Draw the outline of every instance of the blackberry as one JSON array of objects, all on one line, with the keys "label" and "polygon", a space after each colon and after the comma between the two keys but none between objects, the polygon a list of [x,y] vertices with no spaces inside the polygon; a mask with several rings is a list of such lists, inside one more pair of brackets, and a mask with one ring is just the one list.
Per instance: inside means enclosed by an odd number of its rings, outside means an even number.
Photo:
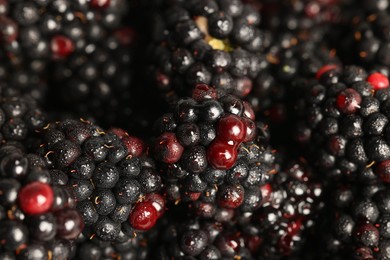
[{"label": "blackberry", "polygon": [[194,219],[186,220],[178,217],[178,213],[168,214],[169,218],[165,219],[164,224],[159,230],[156,248],[153,253],[153,259],[187,258],[196,259],[231,259],[235,258],[250,259],[255,259],[251,254],[245,240],[245,238],[235,226],[229,226],[215,221]]},{"label": "blackberry", "polygon": [[291,257],[297,255],[303,249],[307,242],[307,237],[314,225],[318,222],[318,218],[324,205],[323,200],[323,187],[315,173],[305,161],[295,161],[290,159],[285,164],[284,169],[279,172],[270,183],[262,187],[261,191],[263,195],[262,202],[262,206],[254,212],[243,215],[238,217],[238,224],[242,226],[242,229],[249,244],[252,254],[258,256],[258,259],[280,259],[283,257]]},{"label": "blackberry", "polygon": [[[48,71],[53,61],[69,57],[73,53],[83,49],[91,43],[96,32],[101,33],[105,30],[115,28],[118,22],[116,18],[120,19],[124,15],[122,5],[114,2],[104,7],[96,5],[93,1],[89,3],[77,2],[72,3],[64,1],[40,1],[25,3],[14,1],[3,3],[1,39],[2,45],[0,52],[3,58],[0,67],[2,79],[12,83],[11,86],[22,91],[27,92],[42,102],[45,101],[48,84]],[[88,28],[91,38],[83,31],[84,25]]]},{"label": "blackberry", "polygon": [[[0,79],[19,92],[28,93],[51,110],[56,109],[62,113],[66,110],[82,117],[96,118],[107,127],[119,123],[129,116],[132,111],[126,104],[132,103],[130,89],[134,82],[132,74],[136,51],[135,42],[136,34],[129,16],[131,12],[127,1],[107,1],[102,5],[97,1],[50,1],[35,1],[23,3],[16,1],[8,1],[2,4],[0,39],[2,44],[0,50]],[[111,112],[104,114],[100,107],[104,107]]]},{"label": "blackberry", "polygon": [[351,8],[343,22],[342,33],[333,44],[337,49],[343,59],[348,64],[355,64],[361,66],[370,71],[378,71],[388,76],[389,76],[389,58],[387,52],[389,44],[389,39],[385,32],[388,30],[389,10],[387,1],[362,1],[360,8]]},{"label": "blackberry", "polygon": [[124,237],[128,239],[132,238],[136,232],[141,232],[152,228],[164,210],[165,201],[158,193],[161,187],[161,179],[154,167],[154,162],[144,154],[144,143],[139,139],[129,135],[123,130],[114,128],[106,132],[99,127],[87,121],[66,120],[50,124],[43,133],[43,142],[39,152],[45,159],[50,169],[63,171],[69,178],[68,185],[73,191],[77,200],[77,209],[81,214],[85,223],[84,236],[110,242],[117,242]]},{"label": "blackberry", "polygon": [[163,179],[167,199],[174,202],[189,202],[200,201],[199,207],[210,205],[214,208],[218,205],[223,208],[239,208],[253,211],[256,207],[246,207],[249,190],[254,189],[269,182],[276,170],[274,163],[275,153],[268,144],[269,139],[268,126],[260,122],[254,123],[254,115],[250,106],[236,97],[231,95],[218,96],[214,88],[202,84],[195,87],[192,98],[184,98],[178,101],[172,108],[172,112],[164,115],[155,123],[156,135],[150,150]]},{"label": "blackberry", "polygon": [[7,93],[7,88],[5,88],[0,99],[0,117],[1,133],[0,138],[3,143],[10,142],[17,142],[23,145],[24,148],[29,149],[34,147],[37,137],[37,133],[47,124],[46,114],[32,97],[27,95],[19,95],[16,93]]},{"label": "blackberry", "polygon": [[207,84],[214,87],[218,90],[234,94],[241,97],[246,96],[251,90],[254,77],[268,64],[261,52],[270,45],[271,34],[267,31],[260,29],[261,16],[255,9],[241,1],[219,1],[192,1],[188,3],[154,3],[154,10],[150,16],[152,20],[151,29],[151,39],[152,43],[149,49],[150,68],[154,84],[168,102],[174,102],[183,97],[189,96],[197,84]]},{"label": "blackberry", "polygon": [[10,144],[3,144],[0,148],[0,192],[0,208],[5,214],[0,215],[0,250],[4,256],[8,255],[10,259],[18,258],[23,259],[30,259],[69,258],[72,244],[82,231],[84,224],[82,217],[75,208],[76,203],[73,192],[64,183],[60,184],[56,175],[51,175],[44,162],[32,154],[25,154],[18,145]]},{"label": "blackberry", "polygon": [[[326,205],[321,223],[315,232],[321,232],[323,235],[320,243],[326,246],[321,249],[316,248],[318,256],[320,254],[325,259],[332,259],[336,256],[341,256],[352,259],[384,259],[388,258],[388,225],[389,221],[388,214],[388,192],[387,187],[376,181],[364,185],[348,180],[343,180],[333,185],[328,190],[328,196],[329,200]],[[327,225],[328,229],[324,229],[325,225]]]},{"label": "blackberry", "polygon": [[[360,67],[354,66],[348,66],[343,69],[339,67],[326,67],[317,74],[317,78],[303,78],[295,80],[293,84],[295,91],[304,94],[294,97],[296,122],[293,138],[308,148],[310,160],[314,162],[326,175],[335,177],[352,174],[351,177],[363,181],[375,178],[380,171],[380,166],[388,160],[389,152],[386,135],[387,123],[387,105],[388,79],[381,73],[369,73]],[[386,176],[381,180],[386,182]],[[303,134],[307,137],[302,138]],[[315,149],[309,148],[315,146]]]}]

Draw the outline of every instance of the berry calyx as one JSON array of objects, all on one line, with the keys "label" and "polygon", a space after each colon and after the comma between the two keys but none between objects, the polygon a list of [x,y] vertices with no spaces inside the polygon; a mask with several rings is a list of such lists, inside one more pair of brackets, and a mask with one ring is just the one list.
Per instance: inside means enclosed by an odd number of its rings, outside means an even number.
[{"label": "berry calyx", "polygon": [[158,214],[156,209],[155,208],[152,203],[148,202],[141,202],[137,204],[136,205],[132,211],[129,218],[130,223],[133,228],[139,230],[149,230],[155,225],[158,218]]},{"label": "berry calyx", "polygon": [[38,182],[33,182],[25,186],[20,190],[18,200],[19,198],[19,205],[23,212],[30,215],[41,214],[47,212],[51,207],[53,203],[54,194],[52,189],[49,184]]}]

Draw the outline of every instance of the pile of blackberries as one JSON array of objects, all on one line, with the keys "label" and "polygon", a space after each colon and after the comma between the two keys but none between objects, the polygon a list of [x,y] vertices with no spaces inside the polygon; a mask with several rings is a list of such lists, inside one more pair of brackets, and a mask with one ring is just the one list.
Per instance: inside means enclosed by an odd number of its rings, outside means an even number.
[{"label": "pile of blackberries", "polygon": [[262,260],[275,259],[390,259],[390,0],[47,0],[0,0],[0,260],[49,260],[202,259]]}]

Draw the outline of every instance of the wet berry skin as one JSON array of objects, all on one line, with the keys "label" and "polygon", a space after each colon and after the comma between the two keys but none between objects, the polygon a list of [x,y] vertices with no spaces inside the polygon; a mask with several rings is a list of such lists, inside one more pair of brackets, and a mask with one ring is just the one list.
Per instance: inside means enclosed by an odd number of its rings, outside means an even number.
[{"label": "wet berry skin", "polygon": [[389,79],[384,75],[380,73],[377,72],[372,74],[367,78],[367,82],[371,84],[372,85],[374,90],[376,90],[385,89],[389,87]]},{"label": "wet berry skin", "polygon": [[57,220],[57,234],[60,238],[65,239],[73,240],[77,238],[82,231],[84,227],[84,222],[81,216],[78,212],[78,211],[72,209],[68,209],[59,212],[56,214]]},{"label": "wet berry skin", "polygon": [[238,185],[231,185],[223,187],[219,190],[218,195],[218,202],[221,207],[233,209],[238,207],[243,203],[244,197],[244,189],[241,185],[237,184]]},{"label": "wet berry skin", "polygon": [[54,194],[52,188],[48,184],[37,182],[33,182],[25,186],[19,191],[19,195],[18,199],[19,201],[19,205],[23,211],[27,214],[31,215],[40,214],[47,212],[51,207],[53,203]]},{"label": "wet berry skin", "polygon": [[246,129],[245,125],[241,119],[237,116],[233,115],[226,115],[218,121],[217,130],[217,135],[220,140],[237,142],[241,142],[244,140],[246,133]]},{"label": "wet berry skin", "polygon": [[180,160],[182,154],[184,150],[183,146],[181,145],[177,139],[175,134],[167,132],[159,136],[155,142],[155,147],[156,147],[155,151],[154,151],[158,160],[167,163],[174,163]]},{"label": "wet berry skin", "polygon": [[129,220],[131,225],[134,229],[141,230],[148,230],[152,228],[156,223],[158,217],[158,213],[156,209],[151,202],[141,202],[136,204],[130,215]]},{"label": "wet berry skin", "polygon": [[226,142],[222,141],[216,140],[208,147],[207,154],[207,158],[209,162],[214,168],[224,170],[229,169],[233,166],[236,161],[237,157],[237,149],[235,145],[231,145]]},{"label": "wet berry skin", "polygon": [[355,113],[358,109],[362,100],[360,95],[356,90],[349,88],[342,92],[337,96],[336,107],[342,112],[346,114],[350,114]]}]

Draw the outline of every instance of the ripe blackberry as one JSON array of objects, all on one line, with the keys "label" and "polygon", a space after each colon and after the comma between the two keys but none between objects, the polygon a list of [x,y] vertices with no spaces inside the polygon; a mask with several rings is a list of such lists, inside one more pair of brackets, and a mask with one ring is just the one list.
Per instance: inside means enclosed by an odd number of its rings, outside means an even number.
[{"label": "ripe blackberry", "polygon": [[370,180],[379,177],[383,182],[387,182],[386,173],[381,171],[388,159],[390,153],[387,136],[388,79],[380,73],[373,72],[369,73],[357,66],[348,66],[344,68],[326,66],[327,69],[320,71],[316,78],[299,78],[294,81],[293,86],[296,93],[303,93],[292,98],[296,99],[294,108],[296,117],[296,123],[294,129],[294,138],[306,148],[311,161],[315,163],[326,175],[335,177],[345,174],[362,181]]},{"label": "ripe blackberry", "polygon": [[99,127],[87,121],[67,120],[50,124],[43,133],[43,141],[39,153],[43,155],[51,169],[65,172],[69,178],[68,185],[74,192],[77,200],[77,209],[81,214],[86,226],[84,232],[85,236],[111,242],[117,242],[124,239],[130,239],[137,232],[148,230],[154,226],[157,220],[164,211],[165,200],[157,193],[161,187],[161,179],[154,168],[154,162],[144,155],[144,143],[139,139],[129,135],[121,129],[112,129],[106,132]]},{"label": "ripe blackberry", "polygon": [[[132,65],[135,59],[134,49],[135,33],[132,28],[122,27],[114,29],[109,31],[110,28],[104,28],[104,19],[96,17],[95,19],[103,19],[103,20],[91,21],[91,35],[85,35],[86,39],[75,39],[75,44],[81,43],[83,46],[72,52],[70,56],[66,59],[57,61],[52,65],[51,70],[52,75],[50,79],[50,84],[57,87],[51,88],[49,94],[53,102],[49,107],[58,108],[58,102],[62,102],[61,110],[65,109],[79,116],[86,118],[92,118],[100,122],[105,126],[118,125],[132,115],[132,111],[129,105],[133,102],[130,91],[133,84]],[[73,30],[78,30],[86,33],[83,24],[77,24]],[[110,13],[106,15],[118,16]]]},{"label": "ripe blackberry", "polygon": [[179,216],[180,212],[171,211],[166,214],[164,224],[159,230],[157,243],[154,248],[158,249],[151,252],[154,259],[175,259],[179,258],[204,259],[254,259],[250,252],[243,235],[237,228],[237,226],[230,226],[211,220],[187,219],[183,219]]},{"label": "ripe blackberry", "polygon": [[166,195],[168,200],[176,202],[183,201],[201,201],[206,202],[214,208],[218,205],[223,208],[239,208],[252,211],[257,207],[247,207],[249,191],[258,188],[268,182],[276,171],[274,164],[275,153],[268,144],[269,134],[267,130],[268,126],[259,122],[255,124],[253,111],[247,103],[232,95],[225,95],[219,98],[215,89],[206,85],[197,85],[193,93],[193,98],[185,98],[178,101],[172,108],[172,112],[164,115],[155,123],[156,135],[150,150],[164,181]]},{"label": "ripe blackberry", "polygon": [[280,259],[284,257],[291,257],[299,253],[307,242],[306,239],[308,232],[317,221],[318,216],[321,210],[324,205],[322,199],[323,188],[316,175],[308,165],[303,161],[288,161],[282,170],[274,177],[270,183],[261,189],[263,195],[262,202],[262,206],[253,213],[247,213],[238,217],[238,222],[242,227],[243,232],[252,254],[257,255],[258,259]]},{"label": "ripe blackberry", "polygon": [[342,32],[333,44],[338,50],[338,52],[347,64],[355,64],[361,66],[370,71],[378,71],[388,76],[390,75],[389,66],[390,65],[388,52],[389,40],[386,32],[389,28],[388,22],[390,18],[389,11],[389,5],[387,1],[361,1],[360,8],[352,8],[347,14],[345,19],[344,19]]},{"label": "ripe blackberry", "polygon": [[37,138],[37,132],[43,128],[47,123],[46,115],[31,96],[14,93],[6,86],[2,91],[0,101],[0,139],[2,143],[11,142],[17,142],[23,144],[23,147],[27,149],[31,148],[34,144]]},{"label": "ripe blackberry", "polygon": [[[106,127],[122,121],[127,118],[131,111],[126,104],[130,103],[130,88],[133,83],[131,72],[135,54],[134,45],[135,33],[129,22],[130,9],[127,1],[104,1],[104,5],[99,1],[66,1],[50,0],[46,1],[32,1],[28,2],[8,1],[0,3],[2,10],[0,21],[0,79],[5,81],[21,92],[27,92],[53,110],[68,110],[80,116],[98,118]],[[101,107],[105,107],[108,113],[103,113]]]},{"label": "ripe blackberry", "polygon": [[[308,0],[288,1],[284,0],[278,1],[267,0],[262,2],[258,8],[264,18],[264,26],[273,30],[287,30],[296,34],[307,33],[319,33],[319,30],[330,30],[332,24],[338,24],[343,17],[343,11],[346,10],[342,8],[352,2],[348,0],[337,0],[315,1]],[[253,1],[252,5],[256,6],[256,1]]]},{"label": "ripe blackberry", "polygon": [[389,196],[388,187],[376,181],[369,182],[363,185],[349,180],[344,180],[332,185],[328,192],[327,196],[329,199],[326,204],[322,220],[315,233],[321,232],[322,235],[320,243],[325,246],[316,249],[317,255],[321,255],[325,259],[334,259],[335,256],[344,257],[348,259],[385,259],[389,258],[388,242],[388,229],[389,221],[388,208]]},{"label": "ripe blackberry", "polygon": [[274,139],[285,144],[289,141],[285,137],[284,130],[291,122],[291,117],[289,107],[291,100],[291,92],[295,92],[290,83],[297,77],[314,77],[319,70],[324,66],[329,64],[336,65],[340,64],[339,60],[335,55],[334,51],[330,49],[323,43],[324,33],[319,36],[312,34],[305,35],[305,37],[287,32],[280,31],[275,34],[272,47],[266,51],[266,55],[269,65],[267,69],[261,71],[255,79],[252,92],[245,98],[252,106],[257,115],[261,118],[270,121],[271,132],[275,134]]},{"label": "ripe blackberry", "polygon": [[45,162],[35,155],[31,154],[25,154],[18,145],[8,144],[3,144],[0,148],[0,209],[3,213],[0,217],[0,251],[6,259],[39,259],[48,259],[52,257],[56,259],[65,259],[69,257],[72,244],[82,231],[84,224],[82,217],[75,208],[76,202],[72,190],[65,186],[66,180],[61,177],[66,174],[62,172],[53,173],[45,167]]},{"label": "ripe blackberry", "polygon": [[165,3],[157,6],[151,16],[152,21],[151,36],[152,43],[149,49],[152,79],[158,89],[169,102],[174,102],[182,97],[191,96],[191,92],[198,83],[207,84],[219,90],[242,97],[247,95],[251,90],[254,77],[268,64],[261,52],[270,45],[270,33],[259,28],[261,17],[255,9],[239,0],[235,1],[214,1],[202,1],[178,2],[173,4]]},{"label": "ripe blackberry", "polygon": [[120,242],[114,244],[107,242],[102,241],[95,238],[91,239],[82,235],[79,238],[76,242],[71,259],[88,259],[92,260],[97,259],[150,259],[148,250],[150,245],[155,239],[155,232],[149,232],[146,234],[138,234],[137,237],[128,240],[124,239]]}]

